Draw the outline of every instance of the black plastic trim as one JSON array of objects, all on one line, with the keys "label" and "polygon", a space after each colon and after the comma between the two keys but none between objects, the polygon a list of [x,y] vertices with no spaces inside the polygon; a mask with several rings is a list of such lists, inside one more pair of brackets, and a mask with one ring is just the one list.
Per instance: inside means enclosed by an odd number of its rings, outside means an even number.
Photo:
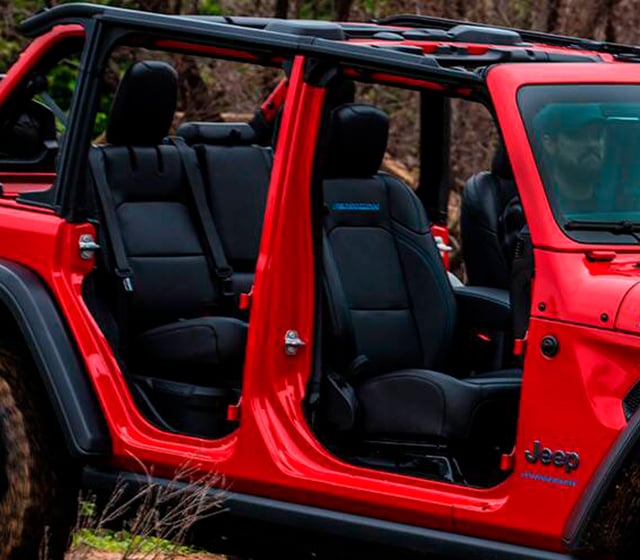
[{"label": "black plastic trim", "polygon": [[5,304],[17,322],[39,372],[57,417],[70,453],[77,457],[88,457],[105,456],[111,452],[111,444],[108,430],[103,415],[72,342],[54,302],[42,282],[33,272],[21,265],[0,259],[0,301]]},{"label": "black plastic trim", "polygon": [[636,412],[592,477],[586,489],[582,494],[580,499],[574,508],[565,527],[563,541],[569,550],[577,550],[590,522],[597,511],[623,465],[640,443],[640,414]]},{"label": "black plastic trim", "polygon": [[449,99],[437,92],[422,90],[420,94],[420,168],[419,187],[416,192],[424,207],[431,222],[440,225],[446,225],[448,217],[448,202],[451,181],[449,179],[450,171],[449,167],[450,153],[451,104]]},{"label": "black plastic trim", "polygon": [[[236,492],[224,492],[223,513],[209,517],[212,525],[222,516],[231,516],[234,522],[255,521],[278,526],[290,539],[293,531],[308,531],[324,537],[343,538],[365,542],[369,545],[392,547],[400,553],[423,554],[429,557],[460,559],[487,558],[494,560],[572,560],[574,556],[511,544],[372,518]],[[126,472],[109,471],[88,467],[84,469],[83,483],[86,488],[98,494],[112,491],[116,484],[125,484],[128,492],[135,492],[136,488],[154,484],[179,488],[175,481]],[[219,489],[211,489],[212,493],[219,493]]]},{"label": "black plastic trim", "polygon": [[462,323],[477,327],[504,329],[508,329],[512,324],[510,297],[509,291],[498,288],[479,286],[467,286],[453,287],[453,291],[459,311],[459,315]]}]

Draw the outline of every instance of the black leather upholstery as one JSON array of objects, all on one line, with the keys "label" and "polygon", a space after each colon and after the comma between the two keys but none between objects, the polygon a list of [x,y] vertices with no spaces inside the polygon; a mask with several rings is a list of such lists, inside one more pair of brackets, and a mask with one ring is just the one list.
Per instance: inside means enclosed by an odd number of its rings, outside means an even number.
[{"label": "black leather upholstery", "polygon": [[130,66],[121,80],[111,108],[106,135],[109,144],[140,146],[153,146],[161,144],[163,137],[167,135],[175,111],[177,95],[177,74],[171,66],[159,61],[141,61]]},{"label": "black leather upholstery", "polygon": [[329,133],[331,140],[326,158],[325,177],[331,178],[368,177],[375,175],[379,168],[385,153],[389,126],[386,114],[377,108],[364,104],[348,103],[335,108],[332,114],[340,116],[331,120]]},{"label": "black leather upholstery", "polygon": [[495,406],[499,403],[518,403],[520,380],[515,376],[482,377],[460,380],[442,373],[421,369],[406,369],[373,378],[358,386],[358,395],[361,405],[363,430],[369,434],[397,438],[409,438],[414,439],[426,436],[430,438],[446,440],[465,440],[471,433],[475,418],[481,408]]},{"label": "black leather upholstery", "polygon": [[460,320],[464,323],[473,327],[490,328],[507,331],[512,327],[512,321],[509,291],[498,288],[471,286],[454,287],[454,292],[459,311]]},{"label": "black leather upholstery", "polygon": [[472,285],[509,289],[510,273],[518,235],[525,223],[523,210],[518,197],[511,167],[504,147],[500,145],[495,154],[492,166],[492,172],[482,172],[471,177],[464,188],[461,210],[461,234],[468,281]]},{"label": "black leather upholstery", "polygon": [[[359,426],[366,437],[420,440],[464,440],[471,432],[477,410],[504,402],[517,403],[520,384],[519,377],[497,375],[461,380],[434,370],[445,368],[452,345],[457,315],[456,302],[421,203],[409,187],[391,176],[376,172],[386,146],[388,126],[384,112],[365,105],[343,105],[332,112],[331,135],[333,147],[326,167],[330,178],[324,180],[324,195],[326,208],[324,261],[326,270],[324,279],[331,325],[330,344],[339,350],[338,364],[332,364],[354,388],[358,406],[349,407],[352,411],[360,410]],[[355,375],[342,354],[351,352],[352,363],[365,363]],[[340,404],[342,424],[349,416]],[[335,177],[339,170],[345,177]],[[346,391],[341,398],[350,399]]]},{"label": "black leather upholstery", "polygon": [[[391,176],[380,174],[368,178],[330,179],[324,181],[324,194],[328,212],[325,222],[327,236],[340,276],[355,333],[357,353],[367,355],[375,373],[406,367],[440,368],[445,366],[455,328],[455,300],[445,273],[433,274],[433,270],[442,267],[440,255],[429,232],[427,218],[417,197],[403,184]],[[415,321],[418,314],[422,320]]]},{"label": "black leather upholstery", "polygon": [[188,122],[180,125],[176,131],[176,135],[183,138],[189,145],[198,144],[206,144],[229,145],[237,146],[240,145],[250,145],[256,143],[256,134],[254,129],[247,123],[236,123],[218,122],[214,123],[204,122]]},{"label": "black leather upholstery", "polygon": [[249,292],[253,282],[258,255],[270,178],[273,155],[271,148],[254,145],[253,129],[245,123],[185,123],[178,132],[187,135],[197,153],[208,190],[207,194],[213,216],[229,263],[234,270],[233,284],[235,293]]},{"label": "black leather upholstery", "polygon": [[125,344],[130,362],[156,375],[161,372],[174,377],[196,370],[202,374],[200,384],[239,384],[247,325],[229,317],[204,316],[215,312],[221,297],[213,280],[209,257],[203,247],[201,231],[185,172],[175,145],[161,145],[162,138],[166,135],[175,110],[176,86],[175,72],[168,64],[160,62],[138,62],[127,71],[117,91],[110,117],[108,136],[110,146],[92,148],[102,152],[106,179],[129,266],[133,271],[134,292],[117,294],[119,315],[124,313],[128,332]]},{"label": "black leather upholstery", "polygon": [[156,325],[178,318],[198,316],[215,306],[219,297],[212,279],[193,213],[190,208],[188,190],[178,154],[173,146],[142,147],[122,146],[109,146],[102,149],[105,163],[105,168],[129,262],[134,274],[135,291],[127,296],[130,309],[129,319],[137,329]]},{"label": "black leather upholstery", "polygon": [[237,319],[218,317],[205,317],[158,326],[143,333],[133,342],[139,360],[153,355],[153,367],[149,368],[149,364],[137,363],[138,368],[143,371],[147,371],[156,376],[164,374],[168,376],[177,371],[188,372],[188,377],[195,380],[206,378],[210,372],[222,367],[236,371],[241,367],[246,344],[247,324]]}]

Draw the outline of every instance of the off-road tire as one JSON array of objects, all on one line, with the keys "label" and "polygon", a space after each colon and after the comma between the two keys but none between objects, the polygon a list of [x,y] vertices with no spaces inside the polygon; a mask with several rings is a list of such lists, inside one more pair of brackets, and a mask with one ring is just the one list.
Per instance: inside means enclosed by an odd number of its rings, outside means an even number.
[{"label": "off-road tire", "polygon": [[59,560],[63,558],[68,542],[70,529],[75,521],[77,498],[75,467],[65,455],[64,444],[56,428],[55,419],[46,401],[29,360],[0,346],[0,560]]}]

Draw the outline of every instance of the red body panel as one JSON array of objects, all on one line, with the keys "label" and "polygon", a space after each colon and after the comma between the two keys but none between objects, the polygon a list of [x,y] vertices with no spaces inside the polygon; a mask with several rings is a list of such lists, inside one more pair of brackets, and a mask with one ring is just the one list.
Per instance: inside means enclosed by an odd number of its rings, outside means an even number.
[{"label": "red body panel", "polygon": [[[271,181],[253,297],[239,429],[221,440],[211,441],[162,432],[139,414],[107,342],[81,299],[82,280],[93,264],[78,257],[78,238],[92,226],[67,224],[49,211],[24,207],[12,201],[0,200],[0,257],[21,263],[35,271],[50,288],[73,334],[107,420],[113,443],[113,465],[140,471],[140,460],[160,475],[169,474],[186,462],[223,474],[234,490],[427,527],[560,550],[562,532],[569,515],[594,472],[625,424],[621,400],[640,375],[640,340],[634,335],[638,321],[634,309],[640,270],[634,267],[640,256],[637,247],[615,247],[613,260],[593,262],[584,255],[588,248],[567,238],[557,227],[546,199],[517,109],[515,95],[520,84],[536,82],[536,64],[499,66],[489,72],[489,85],[524,204],[536,250],[536,277],[533,297],[534,311],[528,337],[514,471],[504,483],[491,489],[476,489],[368,469],[345,463],[323,448],[307,425],[302,407],[312,363],[314,332],[315,273],[311,231],[311,183],[315,145],[325,90],[303,83],[303,58],[297,57],[290,78]],[[39,38],[0,84],[0,104],[46,46],[66,34],[79,34],[79,27],[69,26]],[[553,465],[530,464],[523,455],[537,440],[545,447],[580,453],[580,467],[569,473]],[[593,65],[544,66],[544,82],[593,81]],[[602,64],[599,73],[603,82],[637,82],[640,74],[633,66]],[[284,334],[294,328],[308,345],[294,357],[284,355]],[[560,351],[551,359],[540,352],[540,340],[550,334],[558,339]]]}]

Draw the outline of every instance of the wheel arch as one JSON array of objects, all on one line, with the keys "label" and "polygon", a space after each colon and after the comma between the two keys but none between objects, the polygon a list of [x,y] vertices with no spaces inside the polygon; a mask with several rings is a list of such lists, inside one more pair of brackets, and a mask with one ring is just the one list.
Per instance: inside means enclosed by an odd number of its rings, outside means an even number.
[{"label": "wheel arch", "polygon": [[617,558],[636,558],[640,539],[640,470],[640,410],[636,410],[583,491],[580,499],[574,508],[565,527],[563,541],[570,552],[589,555],[612,554]]},{"label": "wheel arch", "polygon": [[68,451],[73,457],[86,459],[103,457],[111,453],[111,442],[106,422],[65,322],[44,283],[34,272],[20,264],[0,259],[0,335],[14,342],[24,344],[24,349],[39,374],[39,381],[55,415]]}]

